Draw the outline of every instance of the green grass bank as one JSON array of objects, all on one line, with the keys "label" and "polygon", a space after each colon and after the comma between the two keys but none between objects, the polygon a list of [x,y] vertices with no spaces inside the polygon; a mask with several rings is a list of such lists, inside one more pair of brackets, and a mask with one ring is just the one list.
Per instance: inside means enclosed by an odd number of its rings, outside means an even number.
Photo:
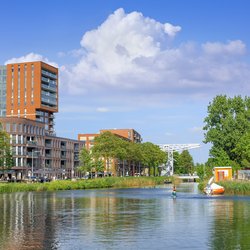
[{"label": "green grass bank", "polygon": [[84,180],[77,180],[73,181],[69,180],[61,180],[44,183],[0,183],[0,193],[22,192],[39,191],[46,191],[69,190],[85,189],[108,188],[125,188],[134,187],[153,186],[163,184],[167,177],[107,177],[105,178],[100,178]]},{"label": "green grass bank", "polygon": [[[225,188],[225,193],[223,194],[234,195],[250,195],[250,181],[242,181],[234,180],[230,181],[222,181],[217,183]],[[202,192],[204,188],[207,184],[207,181],[206,181],[199,183],[199,188]]]}]

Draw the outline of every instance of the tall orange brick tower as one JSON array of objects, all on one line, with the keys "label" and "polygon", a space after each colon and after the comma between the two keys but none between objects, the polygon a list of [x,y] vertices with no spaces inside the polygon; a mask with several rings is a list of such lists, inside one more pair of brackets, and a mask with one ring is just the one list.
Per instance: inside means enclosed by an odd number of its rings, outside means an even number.
[{"label": "tall orange brick tower", "polygon": [[7,65],[6,106],[6,117],[21,117],[41,122],[45,124],[46,134],[54,135],[54,113],[58,112],[58,69],[50,65],[40,61],[36,62],[16,63]]}]

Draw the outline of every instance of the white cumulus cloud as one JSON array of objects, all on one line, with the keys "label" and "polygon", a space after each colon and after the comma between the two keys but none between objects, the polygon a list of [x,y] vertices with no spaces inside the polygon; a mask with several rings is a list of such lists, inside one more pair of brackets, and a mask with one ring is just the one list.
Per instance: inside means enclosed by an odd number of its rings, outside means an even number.
[{"label": "white cumulus cloud", "polygon": [[49,61],[48,58],[45,57],[39,54],[33,53],[29,53],[29,54],[17,58],[13,58],[6,61],[5,64],[6,66],[6,64],[17,63],[29,62],[36,61],[42,61],[51,65],[55,67],[58,67],[58,64],[54,62]]},{"label": "white cumulus cloud", "polygon": [[174,37],[181,29],[181,27],[179,26],[173,26],[172,24],[168,23],[167,22],[164,26],[164,29],[165,31],[169,36]]},{"label": "white cumulus cloud", "polygon": [[[142,85],[155,82],[155,78],[158,78],[157,73],[150,70],[151,64],[154,63],[154,59],[158,57],[163,49],[167,47],[171,39],[181,28],[178,26],[174,26],[168,23],[163,24],[152,19],[144,17],[141,13],[137,12],[126,14],[123,9],[118,9],[106,19],[107,20],[96,29],[85,33],[82,38],[81,43],[82,49],[87,52],[79,61],[78,63],[71,68],[67,68],[64,72],[67,77],[67,82],[71,91],[77,93],[86,91],[90,88],[105,88],[110,87],[130,90],[142,87]],[[145,83],[145,76],[147,80]]]},{"label": "white cumulus cloud", "polygon": [[161,23],[138,12],[125,13],[123,9],[118,9],[105,20],[99,27],[84,34],[80,43],[82,48],[77,50],[80,56],[77,62],[72,66],[65,65],[62,69],[62,78],[64,87],[70,92],[74,94],[91,93],[97,93],[105,95],[111,94],[114,98],[122,94],[128,93],[131,95],[143,96],[144,95],[164,95],[211,96],[223,92],[233,93],[240,90],[244,93],[250,90],[249,85],[246,79],[250,79],[250,66],[243,60],[246,53],[246,46],[242,41],[238,40],[225,42],[207,42],[203,44],[197,44],[189,42],[184,42],[179,45],[174,44],[174,38],[181,30],[181,26],[175,26],[169,23]]},{"label": "white cumulus cloud", "polygon": [[[79,95],[85,94],[91,98],[113,101],[122,97],[124,101],[139,100],[147,104],[147,100],[154,98],[154,100],[173,98],[177,96],[182,96],[200,98],[213,96],[217,94],[242,94],[249,93],[250,66],[245,57],[247,53],[246,45],[240,39],[223,42],[206,42],[202,44],[188,41],[176,45],[175,36],[181,32],[181,26],[159,22],[152,18],[146,17],[141,13],[136,11],[127,13],[121,8],[112,13],[98,28],[85,32],[80,42],[81,47],[67,52],[58,52],[59,58],[74,57],[70,65],[65,64],[60,66],[60,84],[61,90],[68,94]],[[34,61],[43,61],[58,67],[56,63],[50,61],[44,56],[34,53],[30,53],[22,57],[11,59],[4,63]]]},{"label": "white cumulus cloud", "polygon": [[204,49],[205,53],[215,55],[220,55],[224,54],[233,55],[241,55],[245,54],[246,50],[246,46],[245,45],[242,41],[238,40],[234,41],[230,41],[226,44],[218,43],[219,42],[214,43],[208,42],[202,45],[203,49]]}]

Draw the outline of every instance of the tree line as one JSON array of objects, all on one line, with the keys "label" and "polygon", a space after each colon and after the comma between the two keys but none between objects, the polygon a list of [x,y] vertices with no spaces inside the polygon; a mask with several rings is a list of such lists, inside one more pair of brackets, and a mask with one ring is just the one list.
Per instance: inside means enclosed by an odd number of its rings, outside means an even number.
[{"label": "tree line", "polygon": [[[140,143],[134,143],[123,139],[108,131],[101,134],[95,138],[93,147],[89,151],[85,148],[82,149],[80,155],[80,165],[79,170],[83,172],[101,172],[105,171],[115,173],[119,176],[125,176],[126,174],[133,175],[136,173],[141,173],[144,168],[148,169],[147,174],[155,176],[161,174],[162,167],[167,163],[167,154],[160,149],[160,147],[150,142]],[[182,153],[174,152],[175,166],[175,173],[180,174],[194,173],[194,165],[192,157],[186,149]],[[111,166],[108,165],[111,161]]]},{"label": "tree line", "polygon": [[80,165],[79,169],[83,172],[102,172],[105,170],[109,173],[115,173],[120,176],[133,175],[140,172],[143,168],[147,167],[149,170],[147,175],[153,175],[155,176],[159,174],[159,170],[158,167],[166,162],[166,154],[156,145],[150,142],[140,143],[135,143],[125,140],[110,132],[106,131],[95,138],[93,147],[89,151],[85,148],[82,149],[80,155]]}]

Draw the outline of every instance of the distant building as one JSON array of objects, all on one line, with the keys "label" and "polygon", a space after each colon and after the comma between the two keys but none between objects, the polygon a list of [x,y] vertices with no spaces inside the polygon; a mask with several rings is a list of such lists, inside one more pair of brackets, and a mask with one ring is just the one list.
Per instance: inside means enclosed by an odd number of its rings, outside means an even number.
[{"label": "distant building", "polygon": [[99,135],[100,134],[95,134],[91,133],[89,134],[78,134],[78,140],[82,142],[83,143],[85,148],[88,150],[89,150],[93,147],[94,143],[94,141],[95,137]]},{"label": "distant building", "polygon": [[232,180],[232,167],[230,166],[222,166],[218,167],[214,167],[213,169],[214,177],[214,181],[217,182],[225,180]]},{"label": "distant building", "polygon": [[250,180],[250,170],[249,168],[245,168],[243,169],[237,170],[237,179],[240,180]]},{"label": "distant building", "polygon": [[96,137],[102,133],[108,131],[120,137],[121,138],[123,138],[132,142],[139,143],[143,142],[142,141],[142,138],[140,134],[136,131],[133,129],[102,129],[98,132],[100,133],[92,133],[78,134],[78,140],[84,142],[85,146],[88,150],[94,145],[94,141],[95,137]]},{"label": "distant building", "polygon": [[[140,143],[142,142],[142,138],[140,134],[136,131],[133,129],[102,129],[97,133],[93,134],[93,133],[78,134],[78,140],[84,143],[86,149],[90,150],[94,145],[94,139],[102,133],[107,132],[107,131],[127,141],[129,141],[135,143]],[[141,174],[143,170],[140,165],[136,165],[130,166],[130,163],[126,161],[120,161],[116,159],[105,159],[105,168],[104,175],[114,175],[119,176],[132,175],[132,176]]]},{"label": "distant building", "polygon": [[15,177],[20,179],[31,175],[40,176],[45,176],[56,178],[70,178],[78,174],[76,168],[79,164],[79,153],[84,143],[77,140],[73,140],[65,138],[56,137],[54,126],[54,113],[58,112],[58,69],[48,64],[39,61],[37,62],[15,63],[4,66],[0,66],[0,121],[5,131],[9,133],[13,150],[14,161],[15,165],[13,169],[15,172]]},{"label": "distant building", "polygon": [[140,143],[142,142],[142,138],[140,134],[136,131],[133,129],[103,129],[99,131],[101,132],[99,133],[102,133],[108,131],[112,133],[128,139],[130,141],[136,143]]}]

